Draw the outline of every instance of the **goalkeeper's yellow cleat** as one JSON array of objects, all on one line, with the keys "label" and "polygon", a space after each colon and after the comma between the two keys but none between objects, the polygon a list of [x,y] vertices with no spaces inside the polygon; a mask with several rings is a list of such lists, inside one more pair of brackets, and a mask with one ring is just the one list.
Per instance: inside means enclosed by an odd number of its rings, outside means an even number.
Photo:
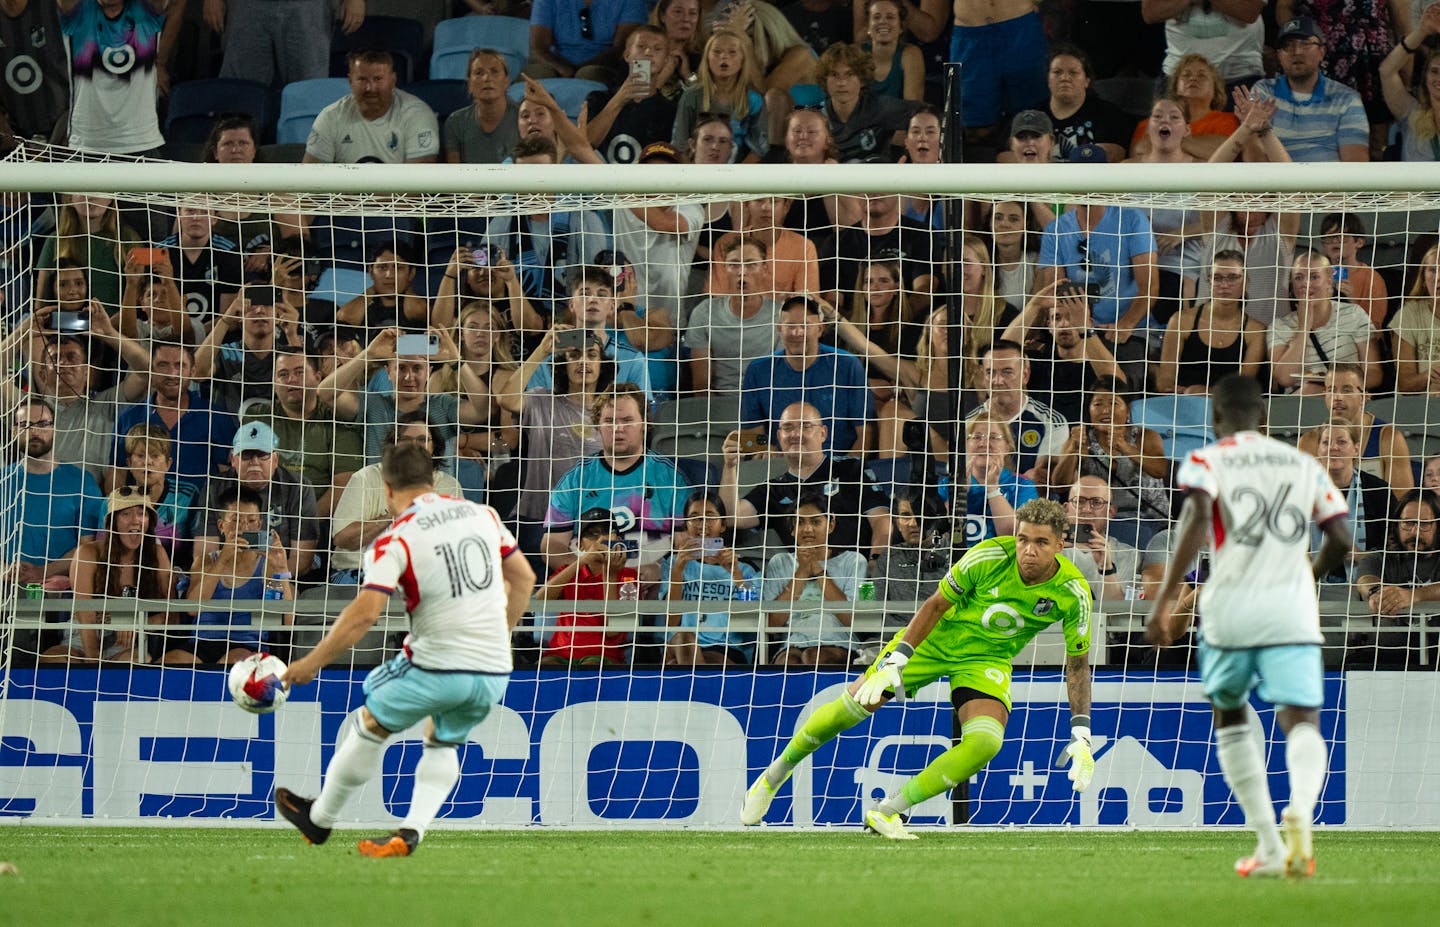
[{"label": "goalkeeper's yellow cleat", "polygon": [[909,832],[905,826],[905,821],[902,815],[897,813],[887,815],[881,812],[878,806],[867,811],[865,817],[865,823],[866,829],[890,840],[918,840],[918,836]]},{"label": "goalkeeper's yellow cleat", "polygon": [[780,786],[790,777],[788,773],[778,786],[770,787],[766,775],[762,772],[746,793],[740,814],[741,824],[748,826],[758,824],[762,821]]},{"label": "goalkeeper's yellow cleat", "polygon": [[1314,876],[1316,867],[1313,852],[1311,823],[1296,814],[1287,806],[1281,813],[1281,834],[1286,846],[1286,854],[1284,862],[1284,874],[1291,878],[1309,878]]}]

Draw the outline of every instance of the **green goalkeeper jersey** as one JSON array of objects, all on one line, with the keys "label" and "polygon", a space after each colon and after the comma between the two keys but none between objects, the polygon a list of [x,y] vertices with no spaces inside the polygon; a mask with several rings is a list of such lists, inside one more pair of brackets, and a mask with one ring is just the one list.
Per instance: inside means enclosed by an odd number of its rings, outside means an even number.
[{"label": "green goalkeeper jersey", "polygon": [[1049,580],[1033,585],[1024,584],[1017,569],[1014,536],[987,539],[970,549],[939,583],[939,592],[951,605],[917,650],[932,659],[961,662],[978,658],[1012,660],[1042,629],[1062,621],[1068,655],[1088,653],[1092,604],[1090,587],[1076,566],[1069,559],[1057,556],[1058,570]]}]

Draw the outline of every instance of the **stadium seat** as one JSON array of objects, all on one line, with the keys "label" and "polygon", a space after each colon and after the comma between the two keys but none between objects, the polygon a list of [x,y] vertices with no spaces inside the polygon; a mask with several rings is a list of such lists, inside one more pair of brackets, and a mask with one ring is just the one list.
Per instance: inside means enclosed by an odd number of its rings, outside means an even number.
[{"label": "stadium seat", "polygon": [[257,163],[302,163],[305,152],[305,145],[301,143],[277,144],[262,145],[257,153]]},{"label": "stadium seat", "polygon": [[251,116],[255,126],[257,143],[264,144],[272,139],[279,106],[277,95],[269,88],[257,82],[241,79],[219,78],[184,82],[175,85],[170,93],[164,131],[167,144],[173,147],[203,146],[217,118],[226,113],[245,113]]},{"label": "stadium seat", "polygon": [[529,20],[511,17],[470,15],[440,22],[435,29],[429,76],[433,79],[465,79],[470,53],[477,48],[493,48],[505,57],[511,79],[518,79],[529,55]]},{"label": "stadium seat", "polygon": [[401,88],[425,102],[436,115],[442,126],[445,120],[450,114],[471,104],[471,100],[465,80],[435,80],[414,81]]},{"label": "stadium seat", "polygon": [[364,271],[333,267],[323,270],[315,289],[309,294],[314,298],[334,303],[337,307],[360,295],[374,283]]},{"label": "stadium seat", "polygon": [[1209,397],[1204,395],[1158,395],[1137,399],[1131,406],[1131,418],[1134,424],[1155,431],[1160,435],[1167,457],[1173,460],[1183,460],[1188,454],[1214,440],[1211,426]]},{"label": "stadium seat", "polygon": [[427,56],[433,42],[436,26],[449,15],[452,0],[366,0],[365,9],[368,16],[390,16],[410,19],[420,23],[422,32],[422,51]]},{"label": "stadium seat", "polygon": [[1440,429],[1440,398],[1423,394],[1397,394],[1367,402],[1367,410],[1382,420],[1394,425],[1406,434],[1419,434]]},{"label": "stadium seat", "polygon": [[379,49],[391,53],[399,84],[408,84],[422,76],[424,40],[424,28],[419,21],[406,16],[367,15],[356,32],[346,35],[337,24],[331,43],[330,75],[343,78],[348,72],[347,55],[352,51],[360,49]]},{"label": "stadium seat", "polygon": [[305,144],[316,116],[327,106],[350,93],[348,81],[343,78],[322,78],[318,79],[293,82],[282,88],[279,119],[276,129],[276,142],[286,144]]},{"label": "stadium seat", "polygon": [[660,403],[652,419],[652,425],[681,423],[688,424],[713,424],[715,429],[724,429],[720,432],[722,437],[739,426],[740,405],[738,396],[686,396]]},{"label": "stadium seat", "polygon": [[[590,94],[598,90],[602,91],[606,89],[605,85],[599,82],[572,78],[548,78],[539,82],[553,96],[560,107],[571,120],[577,119],[582,105]],[[511,85],[507,92],[507,98],[518,104],[524,97],[525,85],[522,81]]]},{"label": "stadium seat", "polygon": [[1267,431],[1272,437],[1292,443],[1296,442],[1302,433],[1327,422],[1330,418],[1328,407],[1321,395],[1282,394],[1269,396],[1268,400]]}]

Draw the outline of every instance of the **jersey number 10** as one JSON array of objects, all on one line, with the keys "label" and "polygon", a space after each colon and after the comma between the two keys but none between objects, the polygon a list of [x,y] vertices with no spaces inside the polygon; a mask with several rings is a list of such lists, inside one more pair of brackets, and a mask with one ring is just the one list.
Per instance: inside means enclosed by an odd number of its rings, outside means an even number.
[{"label": "jersey number 10", "polygon": [[457,598],[467,593],[478,593],[490,588],[493,582],[493,571],[490,554],[483,540],[472,535],[452,544],[448,542],[437,545],[436,549],[444,559],[452,596]]}]

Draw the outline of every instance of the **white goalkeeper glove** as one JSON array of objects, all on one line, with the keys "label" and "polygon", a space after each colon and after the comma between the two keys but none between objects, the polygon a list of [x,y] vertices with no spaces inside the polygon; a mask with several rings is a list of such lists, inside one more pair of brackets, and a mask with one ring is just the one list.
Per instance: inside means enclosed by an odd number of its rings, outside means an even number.
[{"label": "white goalkeeper glove", "polygon": [[884,694],[887,690],[892,690],[896,701],[903,703],[906,697],[902,679],[902,671],[914,651],[912,646],[902,641],[876,664],[870,673],[865,677],[855,695],[856,702],[868,709],[878,707],[882,702]]},{"label": "white goalkeeper glove", "polygon": [[1095,770],[1095,762],[1092,750],[1090,728],[1086,725],[1077,725],[1072,722],[1071,739],[1060,755],[1060,763],[1062,767],[1068,763],[1070,767],[1068,775],[1076,792],[1084,792],[1091,783]]}]

